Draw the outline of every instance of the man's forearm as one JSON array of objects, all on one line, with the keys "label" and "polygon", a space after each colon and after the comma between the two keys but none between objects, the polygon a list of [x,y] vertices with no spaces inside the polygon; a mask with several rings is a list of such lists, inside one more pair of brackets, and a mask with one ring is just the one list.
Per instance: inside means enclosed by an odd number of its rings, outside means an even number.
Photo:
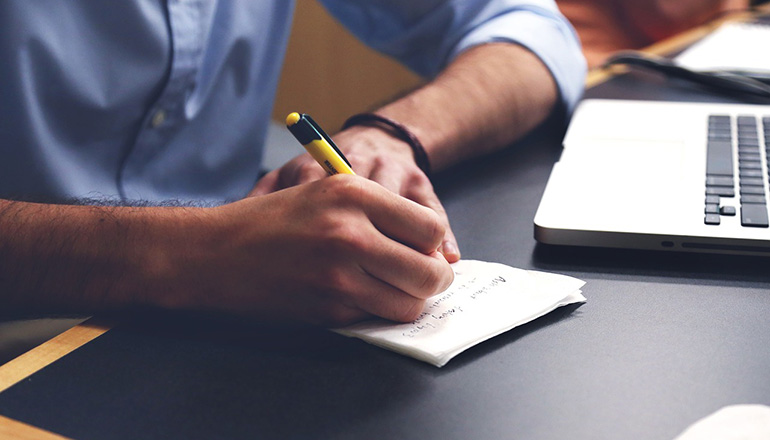
[{"label": "man's forearm", "polygon": [[0,201],[0,312],[9,313],[90,313],[140,307],[236,314],[257,319],[299,321],[338,327],[373,315],[406,322],[417,318],[426,299],[449,287],[454,272],[437,250],[445,233],[438,215],[428,208],[409,201],[360,176],[343,175],[212,208],[147,207],[143,208],[46,205]]},{"label": "man's forearm", "polygon": [[440,170],[469,157],[481,155],[500,148],[516,140],[546,119],[554,107],[557,99],[557,90],[552,75],[537,56],[521,46],[507,43],[490,43],[470,49],[452,62],[436,79],[420,89],[380,109],[378,113],[403,123],[421,140],[428,154],[433,170]]},{"label": "man's forearm", "polygon": [[173,217],[179,208],[141,208],[51,205],[0,200],[0,298],[4,312],[65,312],[69,311],[90,312],[148,303],[147,298],[139,297],[149,293],[146,284],[166,268],[164,260],[170,258],[161,249],[174,249],[163,245],[168,236],[164,231],[165,217]]}]

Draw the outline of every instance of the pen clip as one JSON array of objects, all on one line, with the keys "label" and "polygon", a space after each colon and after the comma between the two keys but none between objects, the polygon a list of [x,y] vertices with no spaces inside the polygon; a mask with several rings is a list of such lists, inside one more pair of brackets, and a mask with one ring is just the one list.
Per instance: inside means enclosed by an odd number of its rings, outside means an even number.
[{"label": "pen clip", "polygon": [[306,119],[317,133],[319,135],[329,144],[343,161],[350,167],[352,166],[343,153],[339,149],[334,142],[323,130],[313,119],[313,118],[306,114],[301,115]]}]

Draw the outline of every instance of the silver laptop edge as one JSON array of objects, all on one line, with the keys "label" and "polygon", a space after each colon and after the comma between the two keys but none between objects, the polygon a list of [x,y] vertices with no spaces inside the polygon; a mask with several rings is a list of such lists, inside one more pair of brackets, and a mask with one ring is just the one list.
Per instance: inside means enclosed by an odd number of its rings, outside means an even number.
[{"label": "silver laptop edge", "polygon": [[770,116],[770,106],[730,104],[608,100],[584,100],[576,111],[564,140],[562,156],[553,169],[534,220],[536,240],[546,244],[738,254],[770,255],[770,228],[742,226],[738,174],[737,151],[733,162],[736,197],[720,197],[720,206],[732,206],[737,214],[719,216],[720,225],[705,224],[706,168],[709,115],[752,115],[757,116],[762,165],[764,193],[769,195],[762,116]]}]

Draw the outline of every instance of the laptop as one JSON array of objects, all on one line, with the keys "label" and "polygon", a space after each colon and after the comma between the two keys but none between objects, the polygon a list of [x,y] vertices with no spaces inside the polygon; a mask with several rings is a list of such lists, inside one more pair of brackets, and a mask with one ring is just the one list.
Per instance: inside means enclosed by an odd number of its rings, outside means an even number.
[{"label": "laptop", "polygon": [[760,105],[610,100],[585,100],[577,108],[564,139],[562,155],[553,168],[534,220],[536,240],[546,244],[735,254],[770,255],[769,199],[767,158],[770,154],[770,106]]}]

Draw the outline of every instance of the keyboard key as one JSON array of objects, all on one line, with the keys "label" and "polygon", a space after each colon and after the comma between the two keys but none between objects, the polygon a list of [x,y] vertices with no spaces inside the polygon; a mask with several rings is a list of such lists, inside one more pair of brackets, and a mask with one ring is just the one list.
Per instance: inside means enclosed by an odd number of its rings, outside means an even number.
[{"label": "keyboard key", "polygon": [[762,195],[745,195],[740,197],[741,204],[765,204],[766,200],[764,196]]},{"label": "keyboard key", "polygon": [[745,146],[739,145],[738,148],[738,152],[739,154],[744,153],[755,154],[759,154],[760,150],[758,146]]},{"label": "keyboard key", "polygon": [[744,177],[740,178],[740,185],[746,185],[763,186],[764,182],[762,178],[756,177],[747,177],[743,178]]},{"label": "keyboard key", "polygon": [[726,176],[707,176],[706,181],[706,186],[721,186],[734,187],[734,181],[732,177]]},{"label": "keyboard key", "polygon": [[705,224],[710,225],[719,225],[721,221],[721,219],[720,215],[716,214],[706,214],[705,217]]},{"label": "keyboard key", "polygon": [[709,133],[727,133],[732,134],[732,127],[730,123],[721,123],[709,124],[707,131]]},{"label": "keyboard key", "polygon": [[706,204],[705,207],[705,214],[719,214],[719,206],[716,204]]},{"label": "keyboard key", "polygon": [[730,128],[731,124],[730,116],[710,116],[708,123],[708,128],[717,127],[722,127],[726,126]]},{"label": "keyboard key", "polygon": [[735,197],[735,192],[734,188],[730,187],[706,187],[706,195],[715,195],[723,197]]},{"label": "keyboard key", "polygon": [[759,141],[755,139],[750,141],[744,140],[746,139],[742,139],[738,141],[738,145],[739,149],[751,149],[755,151],[755,152],[759,152]]},{"label": "keyboard key", "polygon": [[708,127],[707,133],[710,135],[726,135],[730,138],[732,134],[732,130],[730,124],[724,125],[712,125]]},{"label": "keyboard key", "polygon": [[761,156],[759,152],[760,151],[758,151],[754,153],[744,152],[739,152],[739,163],[748,161],[753,162],[760,162],[761,160]]},{"label": "keyboard key", "polygon": [[741,196],[748,195],[765,195],[764,186],[753,186],[747,185],[745,186],[741,186],[740,188],[740,192]]},{"label": "keyboard key", "polygon": [[728,216],[735,216],[736,214],[736,210],[734,206],[727,205],[720,207],[719,211],[721,215]]},{"label": "keyboard key", "polygon": [[744,141],[739,141],[738,144],[739,152],[760,153],[760,146],[759,141],[755,140],[750,142]]},{"label": "keyboard key", "polygon": [[760,178],[764,177],[761,169],[741,169],[739,175],[741,179],[746,178],[758,177]]},{"label": "keyboard key", "polygon": [[732,139],[732,134],[729,130],[723,131],[725,130],[709,130],[708,137],[709,140],[720,140],[731,141]]},{"label": "keyboard key", "polygon": [[727,175],[729,176],[733,174],[732,145],[730,142],[718,141],[710,141],[707,145],[707,174],[714,175]]},{"label": "keyboard key", "polygon": [[720,201],[720,199],[718,195],[707,195],[705,199],[705,203],[708,204],[716,204],[718,205]]},{"label": "keyboard key", "polygon": [[752,169],[761,170],[761,163],[755,162],[747,162],[743,163],[739,163],[739,169],[741,170],[745,170]]},{"label": "keyboard key", "polygon": [[763,204],[749,204],[741,206],[741,222],[742,226],[757,227],[768,227],[768,217],[767,206]]}]

